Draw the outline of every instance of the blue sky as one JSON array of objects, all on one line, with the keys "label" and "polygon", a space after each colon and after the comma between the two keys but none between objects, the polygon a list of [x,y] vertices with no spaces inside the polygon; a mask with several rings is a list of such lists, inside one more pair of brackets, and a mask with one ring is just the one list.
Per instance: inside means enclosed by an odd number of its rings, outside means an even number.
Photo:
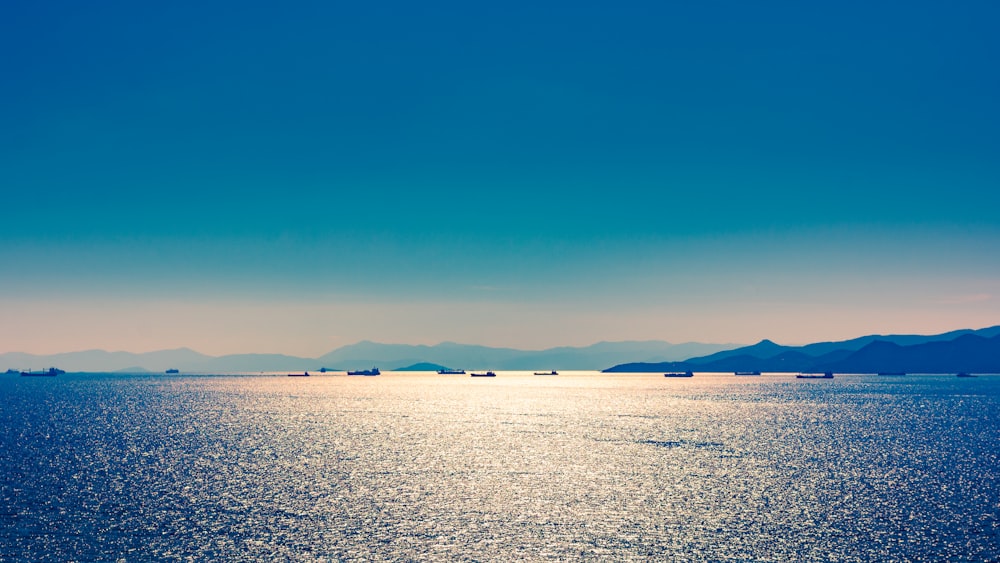
[{"label": "blue sky", "polygon": [[38,352],[99,348],[141,351],[186,345],[208,353],[260,351],[315,355],[360,339],[431,344],[443,340],[532,348],[630,338],[750,343],[764,337],[792,343],[884,332],[930,332],[1000,323],[1000,134],[1000,82],[996,3],[889,2],[809,4],[796,2],[466,3],[333,3],[175,2],[163,5],[99,2],[6,3],[0,9],[0,190],[2,194],[0,309],[18,322],[1,324],[0,348]]}]

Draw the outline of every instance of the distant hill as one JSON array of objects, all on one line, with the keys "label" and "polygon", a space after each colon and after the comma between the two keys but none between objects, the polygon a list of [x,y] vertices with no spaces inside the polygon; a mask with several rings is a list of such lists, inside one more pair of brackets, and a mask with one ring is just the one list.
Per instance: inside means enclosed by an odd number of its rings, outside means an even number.
[{"label": "distant hill", "polygon": [[322,367],[318,360],[277,354],[239,354],[217,357],[199,363],[197,369],[179,368],[189,371],[220,372],[249,372],[295,370],[310,370],[317,371]]},{"label": "distant hill", "polygon": [[893,342],[875,341],[841,361],[827,364],[823,368],[843,372],[870,372],[889,371],[915,373],[938,373],[961,372],[1000,373],[1000,335],[989,338],[967,333],[949,341],[936,341],[908,346],[901,346]]},{"label": "distant hill", "polygon": [[977,330],[964,330],[929,336],[908,335],[868,336],[837,343],[821,343],[795,347],[782,346],[766,340],[754,345],[678,362],[663,362],[657,363],[637,362],[617,365],[603,371],[614,372],[707,371],[711,372],[754,371],[796,372],[801,371],[831,371],[853,373],[872,373],[884,371],[943,373],[963,371],[1000,373],[1000,326]]},{"label": "distant hill", "polygon": [[902,346],[908,346],[937,341],[949,341],[966,334],[972,334],[988,338],[1000,335],[1000,325],[977,330],[965,329],[934,335],[869,335],[844,341],[815,343],[802,346],[783,346],[766,339],[754,345],[722,351],[705,356],[688,358],[685,362],[691,364],[708,365],[730,357],[745,355],[760,359],[771,358],[787,352],[799,352],[809,357],[818,357],[833,353],[842,353],[856,351],[876,341],[889,342]]},{"label": "distant hill", "polygon": [[399,367],[391,371],[395,371],[434,372],[447,369],[447,367],[431,363],[422,362],[403,367]]},{"label": "distant hill", "polygon": [[839,350],[849,350],[856,351],[876,341],[889,342],[902,346],[909,346],[938,341],[950,341],[967,334],[972,334],[986,338],[1000,335],[1000,325],[981,329],[963,329],[935,335],[870,335],[841,342],[827,342],[810,344],[800,347],[802,351],[813,356],[818,356]]}]

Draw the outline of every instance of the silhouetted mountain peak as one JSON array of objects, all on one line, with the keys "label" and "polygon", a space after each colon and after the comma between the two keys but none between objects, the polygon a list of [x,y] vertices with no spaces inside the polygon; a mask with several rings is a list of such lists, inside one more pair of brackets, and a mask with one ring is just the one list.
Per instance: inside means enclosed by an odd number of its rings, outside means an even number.
[{"label": "silhouetted mountain peak", "polygon": [[904,346],[884,340],[875,340],[861,348],[858,352],[881,352],[900,349]]},{"label": "silhouetted mountain peak", "polygon": [[762,352],[766,353],[771,352],[777,353],[784,350],[788,349],[788,347],[780,345],[768,339],[764,339],[759,342],[749,347],[745,348],[746,351]]}]

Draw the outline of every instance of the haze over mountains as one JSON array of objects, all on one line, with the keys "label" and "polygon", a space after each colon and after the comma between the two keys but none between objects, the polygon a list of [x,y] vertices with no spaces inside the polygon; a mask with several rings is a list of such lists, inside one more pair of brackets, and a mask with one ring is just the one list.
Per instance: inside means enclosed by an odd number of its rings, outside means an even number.
[{"label": "haze over mountains", "polygon": [[870,335],[839,342],[824,342],[798,346],[783,346],[766,339],[751,346],[695,343],[673,344],[661,341],[604,342],[584,347],[560,347],[537,351],[459,344],[447,342],[431,346],[419,345],[385,344],[365,341],[339,348],[319,358],[306,358],[276,354],[242,354],[213,357],[185,348],[138,354],[95,350],[41,356],[14,352],[0,354],[0,369],[37,369],[53,366],[72,372],[162,372],[168,369],[199,373],[215,373],[329,369],[334,370],[358,369],[376,366],[384,370],[398,370],[420,365],[470,369],[520,370],[556,369],[565,370],[603,370],[607,372],[633,372],[684,371],[717,372],[757,370],[782,372],[831,371],[846,373],[870,373],[882,371],[941,373],[956,371],[1000,373],[1000,325],[977,330],[966,329],[935,335]]},{"label": "haze over mountains", "polygon": [[37,369],[54,365],[68,371],[90,372],[143,371],[162,372],[167,369],[177,369],[183,372],[214,373],[296,370],[317,370],[323,367],[336,370],[369,368],[376,365],[384,370],[392,370],[420,363],[429,363],[456,368],[513,370],[556,369],[597,370],[626,361],[660,362],[681,360],[732,348],[734,344],[671,343],[660,341],[603,342],[584,347],[559,347],[538,351],[529,351],[445,342],[434,346],[390,344],[364,341],[342,347],[318,358],[306,358],[276,354],[241,354],[213,357],[185,348],[144,353],[112,352],[93,350],[41,356],[14,352],[0,354],[0,369]]}]

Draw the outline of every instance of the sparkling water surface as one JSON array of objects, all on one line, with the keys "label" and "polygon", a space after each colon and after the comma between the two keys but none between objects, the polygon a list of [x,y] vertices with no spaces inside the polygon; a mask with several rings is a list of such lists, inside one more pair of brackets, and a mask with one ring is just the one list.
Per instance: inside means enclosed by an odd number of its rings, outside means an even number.
[{"label": "sparkling water surface", "polygon": [[788,374],[746,378],[701,373],[690,379],[664,379],[661,374],[570,373],[548,378],[501,371],[496,378],[390,373],[378,377],[182,376],[61,375],[55,378],[0,377],[0,561],[203,560],[475,560],[874,561],[1000,561],[1000,378],[838,376],[833,380],[797,380]]}]

